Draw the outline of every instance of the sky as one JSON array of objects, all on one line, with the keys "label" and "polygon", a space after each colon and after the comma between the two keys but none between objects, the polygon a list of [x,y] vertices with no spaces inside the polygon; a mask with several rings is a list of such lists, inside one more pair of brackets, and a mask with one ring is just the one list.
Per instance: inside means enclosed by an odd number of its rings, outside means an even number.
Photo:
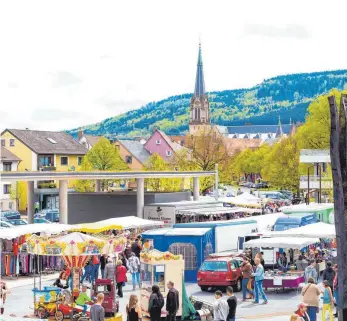
[{"label": "sky", "polygon": [[284,74],[341,69],[347,69],[346,45],[342,44],[346,36],[346,25],[344,17],[347,7],[347,1],[295,0],[227,0],[154,1],[150,0],[117,1],[57,0],[1,1],[0,11],[0,128],[25,128],[41,130],[63,130],[98,122],[104,119],[173,95],[193,92],[199,40],[201,37],[206,87],[210,91],[251,87],[268,78]]}]

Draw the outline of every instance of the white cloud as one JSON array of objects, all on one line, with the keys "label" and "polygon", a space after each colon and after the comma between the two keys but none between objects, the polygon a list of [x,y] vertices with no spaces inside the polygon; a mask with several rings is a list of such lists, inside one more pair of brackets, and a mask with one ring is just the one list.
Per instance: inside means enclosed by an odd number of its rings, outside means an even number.
[{"label": "white cloud", "polygon": [[[133,108],[137,108],[146,102],[157,100],[176,94],[193,92],[198,38],[202,35],[203,55],[207,91],[252,86],[267,78],[281,74],[347,68],[345,52],[336,47],[345,37],[344,21],[337,16],[327,14],[326,1],[320,0],[314,1],[288,0],[278,1],[274,0],[216,1],[195,0],[185,1],[136,0],[132,1],[91,1],[85,0],[48,2],[19,0],[15,2],[1,2],[0,7],[0,28],[2,35],[0,58],[0,128],[11,127],[25,127],[41,129],[64,129],[96,122]],[[341,12],[346,11],[347,5],[346,1],[332,1],[331,6]]]}]

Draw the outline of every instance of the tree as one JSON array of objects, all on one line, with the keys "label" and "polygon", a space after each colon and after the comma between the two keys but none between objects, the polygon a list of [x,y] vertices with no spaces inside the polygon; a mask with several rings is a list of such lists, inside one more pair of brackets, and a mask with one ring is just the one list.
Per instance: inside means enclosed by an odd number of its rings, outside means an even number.
[{"label": "tree", "polygon": [[10,198],[16,202],[16,209],[18,210],[20,207],[20,201],[23,197],[25,195],[26,187],[26,183],[24,182],[19,182],[17,181],[11,185],[10,194]]},{"label": "tree", "polygon": [[[174,178],[176,179],[168,178],[155,178],[151,179],[146,179],[146,185],[148,190],[158,192],[169,192],[178,191],[180,188],[180,179]],[[170,165],[161,158],[159,154],[155,153],[147,160],[145,166],[147,171],[173,171],[173,165]]]},{"label": "tree", "polygon": [[269,181],[274,187],[281,188],[285,188],[296,192],[299,188],[299,153],[300,149],[298,147],[297,140],[293,137],[288,137],[281,140],[275,144],[272,148],[271,152],[266,156],[264,161],[264,165],[261,172],[263,178]]},{"label": "tree", "polygon": [[[111,144],[109,140],[103,137],[92,147],[84,157],[79,171],[125,171],[129,169],[125,163],[120,156],[118,148]],[[95,186],[94,182],[87,180],[78,180],[75,185],[76,190],[80,192],[89,192],[93,191]],[[102,180],[102,189],[103,191],[108,184],[110,180]]]},{"label": "tree", "polygon": [[319,97],[310,104],[308,108],[308,114],[305,123],[299,127],[296,135],[299,145],[301,149],[328,149],[330,145],[330,110],[328,101],[327,97],[333,95],[339,101],[342,93],[336,90],[332,90],[328,95],[324,95]]},{"label": "tree", "polygon": [[339,113],[336,104],[336,97],[331,95],[328,99],[330,108],[331,122],[330,147],[331,164],[333,176],[335,216],[335,223],[337,246],[337,255],[339,270],[338,276],[339,306],[339,313],[338,317],[340,321],[347,320],[347,269],[345,267],[347,263],[347,177],[347,94],[343,94],[340,99],[340,108]]}]

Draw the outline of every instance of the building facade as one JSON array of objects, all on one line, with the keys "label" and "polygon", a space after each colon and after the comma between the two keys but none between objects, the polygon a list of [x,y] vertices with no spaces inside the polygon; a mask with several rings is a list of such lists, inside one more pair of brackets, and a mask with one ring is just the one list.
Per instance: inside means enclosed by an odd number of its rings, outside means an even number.
[{"label": "building facade", "polygon": [[[84,146],[80,145],[73,137],[64,132],[41,131],[29,130],[7,129],[1,133],[1,146],[5,148],[16,156],[21,160],[18,167],[18,171],[76,171],[80,165],[87,150]],[[36,201],[40,202],[42,208],[56,208],[59,199],[58,192],[58,182],[53,181],[35,182],[35,193]],[[27,191],[24,187],[19,204],[19,209],[23,211],[27,209]],[[74,186],[74,183],[72,180],[69,184],[70,189]]]},{"label": "building facade", "polygon": [[87,135],[82,131],[79,131],[78,134],[78,142],[88,150],[89,150],[104,136],[99,136]]},{"label": "building facade", "polygon": [[[1,180],[0,185],[0,210],[17,210],[18,204],[18,200],[15,194],[15,190],[11,191],[13,187],[11,183],[5,180]],[[1,146],[0,165],[0,172],[18,171],[18,166],[21,161],[21,159],[15,155],[5,148]]]}]

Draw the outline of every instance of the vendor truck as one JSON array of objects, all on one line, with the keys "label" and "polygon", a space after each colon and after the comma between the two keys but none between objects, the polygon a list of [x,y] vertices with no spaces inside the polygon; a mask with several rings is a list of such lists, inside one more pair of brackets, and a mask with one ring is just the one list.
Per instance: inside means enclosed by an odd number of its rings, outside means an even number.
[{"label": "vendor truck", "polygon": [[195,228],[199,229],[204,228],[212,228],[213,231],[214,247],[215,252],[219,253],[219,252],[236,250],[237,251],[242,251],[243,247],[243,244],[239,243],[239,237],[252,233],[257,232],[257,221],[253,220],[247,220],[243,221],[239,220],[231,220],[227,221],[219,221],[205,222],[187,223],[175,224],[174,227],[177,228]]}]

